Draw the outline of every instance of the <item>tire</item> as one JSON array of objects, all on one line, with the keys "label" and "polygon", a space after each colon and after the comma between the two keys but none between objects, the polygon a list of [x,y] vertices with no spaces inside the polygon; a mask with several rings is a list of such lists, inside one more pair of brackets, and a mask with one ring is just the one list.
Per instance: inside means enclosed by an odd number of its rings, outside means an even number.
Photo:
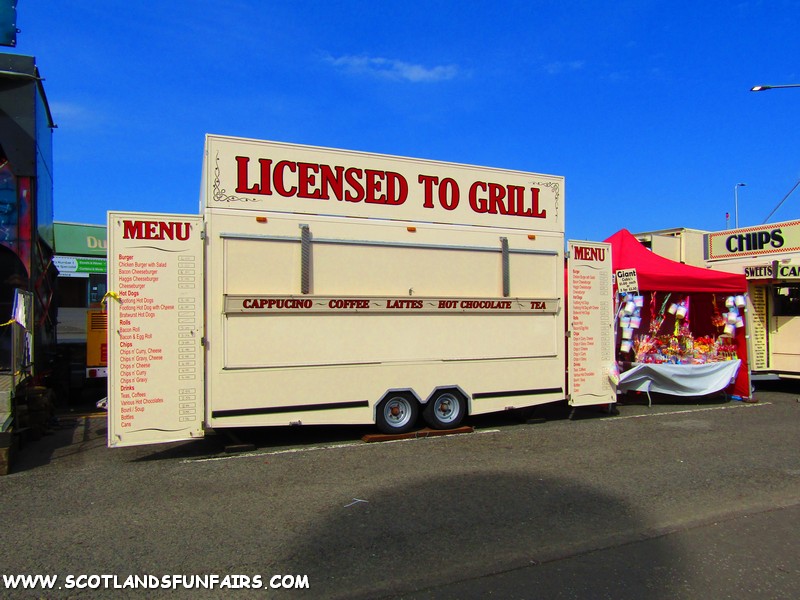
[{"label": "tire", "polygon": [[419,405],[417,401],[411,394],[395,393],[383,399],[378,405],[376,415],[376,424],[379,430],[386,434],[397,434],[409,432],[415,425],[419,414]]},{"label": "tire", "polygon": [[458,427],[462,421],[467,411],[467,401],[459,392],[446,390],[439,393],[429,400],[423,411],[423,418],[430,427],[436,429],[452,429]]}]

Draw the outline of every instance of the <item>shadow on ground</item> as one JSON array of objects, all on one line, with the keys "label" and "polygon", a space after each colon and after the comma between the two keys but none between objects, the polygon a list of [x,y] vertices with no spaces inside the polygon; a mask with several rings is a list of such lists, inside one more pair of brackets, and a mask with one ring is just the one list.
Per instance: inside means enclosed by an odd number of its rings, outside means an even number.
[{"label": "shadow on ground", "polygon": [[42,433],[35,434],[31,431],[22,431],[16,439],[11,469],[12,474],[37,468],[46,465],[84,450],[87,444],[93,447],[97,445],[96,440],[105,436],[105,421],[99,422],[93,422],[89,417],[61,415],[51,421]]},{"label": "shadow on ground", "polygon": [[[372,425],[308,425],[304,426],[285,426],[219,429],[202,440],[164,446],[152,446],[152,451],[134,460],[148,461],[218,455],[239,452],[290,447],[303,447],[343,443],[359,443],[365,435],[376,433],[377,429]],[[612,416],[606,407],[585,407],[573,410],[565,401],[538,406],[528,410],[510,411],[470,417],[464,423],[478,429],[509,427],[570,419],[602,418]],[[424,423],[420,422],[419,427],[424,427]]]},{"label": "shadow on ground", "polygon": [[669,406],[671,405],[683,407],[688,406],[708,406],[723,405],[732,401],[730,396],[718,393],[714,394],[697,396],[679,396],[666,394],[655,392],[650,392],[650,400],[645,392],[627,392],[618,396],[618,403],[620,406],[631,405],[642,405],[647,406],[650,401],[652,405]]},{"label": "shadow on ground", "polygon": [[680,581],[681,551],[665,537],[649,536],[646,568],[629,568],[600,560],[598,550],[627,549],[646,538],[647,525],[636,508],[622,500],[566,479],[476,471],[432,478],[374,490],[359,501],[325,511],[288,553],[290,560],[278,567],[286,573],[307,573],[316,598],[368,598],[391,597],[436,598],[480,598],[493,594],[505,598],[674,598],[669,581]]},{"label": "shadow on ground", "polygon": [[772,392],[778,392],[794,394],[800,393],[800,379],[783,379],[781,380],[771,380],[759,381],[753,382],[757,393],[759,391]]},{"label": "shadow on ground", "polygon": [[[130,461],[140,462],[216,456],[234,452],[327,444],[360,442],[364,436],[378,431],[373,425],[349,426],[345,425],[327,426],[312,425],[224,429],[211,432],[203,439],[146,446],[129,456]],[[35,440],[24,439],[12,465],[12,473],[36,468],[79,453],[106,443],[107,430],[105,414],[96,410],[92,415],[88,404],[84,413],[62,412],[44,436]],[[545,404],[530,408],[470,417],[464,423],[479,429],[522,426],[556,421],[613,418],[624,406],[648,405],[647,395],[642,393],[630,393],[620,396],[617,405],[590,406],[577,408],[570,407],[566,401]],[[723,395],[696,397],[680,397],[651,393],[653,406],[710,406],[726,404],[731,400]],[[766,382],[769,388],[784,390],[795,382]]]}]

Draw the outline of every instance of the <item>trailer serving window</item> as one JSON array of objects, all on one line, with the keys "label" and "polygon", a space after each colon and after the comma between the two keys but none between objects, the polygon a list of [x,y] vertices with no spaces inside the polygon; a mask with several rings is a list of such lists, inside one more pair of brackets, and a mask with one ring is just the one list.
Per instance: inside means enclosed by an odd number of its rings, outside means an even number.
[{"label": "trailer serving window", "polygon": [[800,316],[800,283],[781,283],[773,286],[774,316]]}]

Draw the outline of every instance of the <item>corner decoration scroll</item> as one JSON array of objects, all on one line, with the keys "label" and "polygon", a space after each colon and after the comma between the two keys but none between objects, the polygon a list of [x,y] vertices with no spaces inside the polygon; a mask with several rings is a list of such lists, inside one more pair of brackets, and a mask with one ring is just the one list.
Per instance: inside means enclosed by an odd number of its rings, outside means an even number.
[{"label": "corner decoration scroll", "polygon": [[227,195],[226,190],[221,188],[219,161],[219,153],[217,152],[215,159],[215,164],[212,199],[216,202],[259,202],[263,200],[261,198],[241,197]]},{"label": "corner decoration scroll", "polygon": [[536,181],[529,182],[534,186],[551,188],[554,194],[554,202],[555,216],[557,217],[559,213],[560,184],[560,182],[554,181],[543,182]]}]

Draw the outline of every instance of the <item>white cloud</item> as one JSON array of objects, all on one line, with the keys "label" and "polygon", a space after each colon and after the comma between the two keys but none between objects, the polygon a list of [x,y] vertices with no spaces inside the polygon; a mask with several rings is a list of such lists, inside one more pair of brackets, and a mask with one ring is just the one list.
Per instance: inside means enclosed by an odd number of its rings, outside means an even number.
[{"label": "white cloud", "polygon": [[85,129],[89,128],[94,129],[101,118],[96,109],[73,103],[56,101],[54,102],[49,102],[49,107],[55,123],[59,128],[69,127],[75,129]]},{"label": "white cloud", "polygon": [[576,60],[572,61],[557,61],[544,65],[544,69],[549,75],[554,75],[566,72],[569,72],[581,70],[585,65],[585,61],[581,60]]},{"label": "white cloud", "polygon": [[327,61],[336,68],[352,73],[398,80],[406,80],[414,83],[423,82],[434,82],[454,79],[458,73],[458,68],[454,65],[443,65],[428,67],[421,65],[408,63],[403,61],[378,57],[358,56],[344,56],[340,57],[326,57]]}]

